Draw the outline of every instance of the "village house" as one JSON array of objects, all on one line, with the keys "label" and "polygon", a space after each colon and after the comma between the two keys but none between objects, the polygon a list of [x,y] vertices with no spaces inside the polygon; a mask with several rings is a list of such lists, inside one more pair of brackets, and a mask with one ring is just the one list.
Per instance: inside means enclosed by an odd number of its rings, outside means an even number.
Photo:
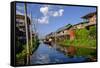
[{"label": "village house", "polygon": [[80,22],[80,23],[73,25],[74,26],[70,29],[80,29],[85,28],[85,24],[89,22]]},{"label": "village house", "polygon": [[68,34],[68,30],[73,26],[70,24],[67,25],[63,27],[58,29],[58,30],[55,32],[59,35],[57,36],[64,35]]},{"label": "village house", "polygon": [[69,29],[70,40],[74,40],[75,36],[75,34],[74,30],[79,29],[85,28],[88,29],[92,26],[96,26],[96,12],[91,12],[93,13],[90,13],[82,17],[84,21],[74,25]]},{"label": "village house", "polygon": [[92,24],[92,23],[96,24],[96,14],[98,13],[94,12],[91,12],[93,13],[90,13],[82,17],[84,19],[90,23]]},{"label": "village house", "polygon": [[45,37],[48,39],[52,39],[53,41],[57,40],[55,41],[65,40],[65,38],[68,38],[69,39],[68,29],[72,27],[71,26],[73,25],[69,24],[65,26],[60,28],[54,32],[52,32]]},{"label": "village house", "polygon": [[74,40],[75,36],[75,32],[73,32],[77,29],[81,29],[84,28],[89,29],[90,26],[95,26],[96,24],[96,12],[91,12],[93,13],[90,13],[84,16],[82,16],[83,22],[81,22],[77,24],[73,25],[69,24],[63,27],[58,29],[56,32],[48,34],[47,36],[48,38],[52,37],[53,40],[56,35],[56,38],[57,42],[58,41],[66,39]]},{"label": "village house", "polygon": [[65,26],[61,28],[60,28],[56,31],[57,35],[56,33],[58,39],[60,40],[64,40],[66,39],[64,38],[69,39],[69,32],[68,31],[72,26],[73,25],[69,24]]},{"label": "village house", "polygon": [[90,13],[84,16],[82,16],[82,19],[87,21],[88,23],[85,24],[85,26],[88,30],[89,28],[89,27],[97,25],[96,24],[96,22],[97,18],[96,20],[97,13],[95,12],[91,12],[93,13]]},{"label": "village house", "polygon": [[[25,19],[24,21],[25,17],[22,15],[16,15],[16,37],[17,39],[15,40],[20,43],[17,44],[20,44],[21,41],[21,44],[25,44],[26,42],[26,36],[25,23]],[[30,29],[29,31],[30,27],[30,20],[27,16],[27,20],[28,24],[27,22],[28,33],[28,37],[30,40]]]}]

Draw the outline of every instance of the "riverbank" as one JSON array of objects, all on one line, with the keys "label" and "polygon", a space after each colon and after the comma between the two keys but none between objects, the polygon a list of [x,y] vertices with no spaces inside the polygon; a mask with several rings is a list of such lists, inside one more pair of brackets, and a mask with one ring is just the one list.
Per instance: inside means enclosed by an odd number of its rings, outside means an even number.
[{"label": "riverbank", "polygon": [[58,51],[59,50],[65,53],[67,56],[72,57],[77,56],[78,57],[83,56],[88,58],[87,62],[88,61],[96,61],[97,57],[96,59],[97,55],[96,47],[92,47],[80,46],[76,46],[70,45],[60,44],[59,42],[58,46],[59,45]]},{"label": "riverbank", "polygon": [[[26,45],[23,45],[24,49],[18,54],[16,54],[16,65],[26,65],[26,57],[27,59],[26,55],[27,57]],[[36,51],[39,46],[39,44],[40,44],[38,39],[34,40],[33,38],[32,43],[33,43],[31,47],[29,42],[29,47],[30,45],[29,50],[30,48],[29,52],[29,58],[28,56],[29,60],[29,65],[30,63],[30,58],[35,51]]]}]

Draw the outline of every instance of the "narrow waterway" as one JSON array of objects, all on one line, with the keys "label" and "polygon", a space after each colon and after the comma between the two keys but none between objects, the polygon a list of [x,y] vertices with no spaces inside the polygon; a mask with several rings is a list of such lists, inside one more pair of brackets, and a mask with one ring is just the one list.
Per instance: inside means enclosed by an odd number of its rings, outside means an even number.
[{"label": "narrow waterway", "polygon": [[56,51],[56,47],[53,47],[56,45],[52,45],[54,46],[52,47],[49,45],[42,43],[41,42],[38,48],[35,52],[31,57],[31,64],[43,64],[56,63],[62,63],[75,62],[82,62],[86,60],[86,58],[79,56],[81,57],[76,57],[70,58],[66,55],[62,54],[64,53],[57,50]]}]

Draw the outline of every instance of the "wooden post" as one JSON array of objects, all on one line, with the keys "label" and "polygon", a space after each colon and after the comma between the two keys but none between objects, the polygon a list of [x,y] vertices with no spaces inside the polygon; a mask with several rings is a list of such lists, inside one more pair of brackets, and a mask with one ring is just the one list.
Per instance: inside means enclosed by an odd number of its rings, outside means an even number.
[{"label": "wooden post", "polygon": [[75,39],[75,34],[74,29],[71,29],[69,30],[70,38],[71,41]]},{"label": "wooden post", "polygon": [[35,21],[33,22],[34,32],[35,33],[34,36],[34,40],[36,43],[36,38],[37,40],[36,35],[37,31],[36,28],[36,24],[38,22],[36,18],[36,22]]},{"label": "wooden post", "polygon": [[27,54],[26,63],[28,66],[29,62],[29,42],[28,35],[28,31],[27,18],[27,5],[28,4],[24,3],[24,7],[25,17],[25,23],[26,35],[26,44]]},{"label": "wooden post", "polygon": [[[30,15],[31,22],[30,25],[30,37],[31,47],[32,48],[33,48],[33,44],[32,37],[32,12]],[[32,54],[32,50],[31,48],[31,54]]]},{"label": "wooden post", "polygon": [[56,43],[56,31],[54,37],[55,35],[55,45]]}]

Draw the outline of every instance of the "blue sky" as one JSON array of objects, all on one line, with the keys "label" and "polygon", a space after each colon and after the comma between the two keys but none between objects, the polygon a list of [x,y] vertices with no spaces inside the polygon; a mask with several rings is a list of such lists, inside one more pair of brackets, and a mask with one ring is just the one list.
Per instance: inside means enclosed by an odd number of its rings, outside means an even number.
[{"label": "blue sky", "polygon": [[[44,35],[51,33],[49,32],[53,32],[55,31],[61,27],[62,27],[68,24],[75,24],[79,23],[83,21],[81,18],[83,16],[91,12],[95,12],[96,10],[96,8],[94,7],[85,7],[75,6],[71,6],[55,5],[51,5],[41,4],[43,5],[39,4],[33,4],[27,3],[27,11],[29,16],[30,12],[32,13],[32,18],[34,22],[35,23],[36,23],[37,32],[39,33],[39,36],[46,36]],[[16,6],[16,13],[19,14],[24,14],[24,4],[22,3],[17,3]],[[37,20],[38,22],[35,21]]]}]

